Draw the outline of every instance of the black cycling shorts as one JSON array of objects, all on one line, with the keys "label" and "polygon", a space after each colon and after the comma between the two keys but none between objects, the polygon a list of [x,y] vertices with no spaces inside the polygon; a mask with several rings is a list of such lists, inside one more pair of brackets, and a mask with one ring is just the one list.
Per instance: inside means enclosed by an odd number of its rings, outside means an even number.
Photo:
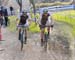
[{"label": "black cycling shorts", "polygon": [[45,25],[39,25],[40,29],[42,29],[46,27]]}]

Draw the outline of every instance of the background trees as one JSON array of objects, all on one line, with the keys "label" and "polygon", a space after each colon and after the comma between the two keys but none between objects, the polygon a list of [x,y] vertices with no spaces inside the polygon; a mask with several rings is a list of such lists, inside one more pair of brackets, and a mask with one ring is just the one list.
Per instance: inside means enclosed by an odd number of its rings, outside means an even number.
[{"label": "background trees", "polygon": [[5,6],[8,4],[9,0],[0,0],[0,6],[4,5]]}]

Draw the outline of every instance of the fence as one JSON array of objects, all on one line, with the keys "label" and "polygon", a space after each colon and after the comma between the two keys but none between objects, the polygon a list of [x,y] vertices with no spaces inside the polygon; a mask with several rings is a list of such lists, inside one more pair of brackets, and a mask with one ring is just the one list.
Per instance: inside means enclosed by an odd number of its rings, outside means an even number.
[{"label": "fence", "polygon": [[75,5],[66,5],[64,6],[55,6],[49,7],[39,8],[39,11],[42,13],[44,9],[49,9],[47,10],[54,12],[52,11],[57,11],[68,10],[75,9]]}]

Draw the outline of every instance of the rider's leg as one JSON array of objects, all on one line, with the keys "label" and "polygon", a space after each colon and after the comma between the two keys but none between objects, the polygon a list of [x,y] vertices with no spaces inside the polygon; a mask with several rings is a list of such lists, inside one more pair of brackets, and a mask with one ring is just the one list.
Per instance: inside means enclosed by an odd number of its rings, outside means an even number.
[{"label": "rider's leg", "polygon": [[46,29],[42,28],[41,31],[41,45],[42,47],[44,40],[43,42],[44,34],[44,30]]},{"label": "rider's leg", "polygon": [[53,25],[51,25],[50,28],[50,33],[51,33],[53,29]]},{"label": "rider's leg", "polygon": [[27,21],[28,22],[24,25],[26,29],[25,30],[25,45],[27,41],[27,31],[29,26],[29,22]]},{"label": "rider's leg", "polygon": [[51,25],[51,30],[53,30],[53,25]]},{"label": "rider's leg", "polygon": [[27,41],[27,29],[25,29],[25,45]]},{"label": "rider's leg", "polygon": [[51,29],[49,26],[47,30],[48,30],[48,37],[50,35]]},{"label": "rider's leg", "polygon": [[20,38],[21,34],[20,31],[21,33],[21,29],[19,29],[19,36],[18,36],[20,41],[21,38],[21,36]]}]

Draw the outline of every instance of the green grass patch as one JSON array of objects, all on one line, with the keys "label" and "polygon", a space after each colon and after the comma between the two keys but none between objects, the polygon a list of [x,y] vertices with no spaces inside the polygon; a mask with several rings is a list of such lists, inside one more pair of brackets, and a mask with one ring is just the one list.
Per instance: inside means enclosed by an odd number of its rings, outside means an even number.
[{"label": "green grass patch", "polygon": [[8,27],[9,30],[13,32],[14,31],[16,31],[16,21],[17,17],[15,16],[10,16],[8,17],[10,21],[10,25]]},{"label": "green grass patch", "polygon": [[75,37],[75,11],[73,10],[68,10],[70,11],[66,11],[58,12],[52,15],[52,16],[54,20],[63,22],[67,23],[73,27],[72,32],[72,33]]},{"label": "green grass patch", "polygon": [[40,32],[40,29],[38,24],[35,24],[35,22],[32,22],[29,28],[29,31],[34,33],[35,31],[35,33]]},{"label": "green grass patch", "polygon": [[[8,27],[8,28],[11,32],[15,32],[16,30],[16,21],[17,17],[15,16],[9,16],[10,24]],[[41,32],[40,31],[39,25],[36,25],[35,22],[31,22],[29,27],[29,31],[33,33]]]}]

